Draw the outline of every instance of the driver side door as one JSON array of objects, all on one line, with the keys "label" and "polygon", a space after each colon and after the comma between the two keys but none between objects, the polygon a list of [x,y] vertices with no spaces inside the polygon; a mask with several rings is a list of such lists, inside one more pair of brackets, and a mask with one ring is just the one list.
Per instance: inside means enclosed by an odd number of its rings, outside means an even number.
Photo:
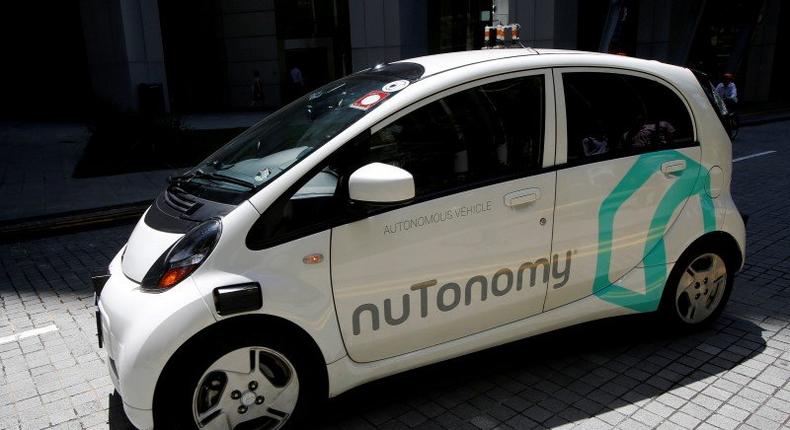
[{"label": "driver side door", "polygon": [[[539,71],[475,82],[435,97],[421,107],[372,131],[366,160],[393,164],[410,172],[415,179],[416,198],[411,202],[397,206],[370,208],[370,216],[332,229],[331,258],[333,290],[342,336],[350,357],[357,362],[370,362],[430,347],[510,323],[541,312],[549,283],[562,281],[550,277],[551,222],[554,208],[555,173],[547,169],[554,161],[554,99],[546,96],[546,88],[551,79],[549,72]],[[570,262],[559,261],[560,273]]]}]

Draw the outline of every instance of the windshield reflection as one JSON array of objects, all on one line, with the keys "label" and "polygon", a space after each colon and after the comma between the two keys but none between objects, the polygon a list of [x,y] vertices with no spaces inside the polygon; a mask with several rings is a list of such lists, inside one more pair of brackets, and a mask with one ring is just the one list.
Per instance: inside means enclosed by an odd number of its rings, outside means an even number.
[{"label": "windshield reflection", "polygon": [[181,176],[173,177],[170,181],[192,194],[227,203],[236,203],[258,189],[264,186],[290,167],[307,156],[420,76],[423,67],[412,63],[395,63],[367,70],[328,84],[300,98],[261,121],[234,139],[197,166]]}]

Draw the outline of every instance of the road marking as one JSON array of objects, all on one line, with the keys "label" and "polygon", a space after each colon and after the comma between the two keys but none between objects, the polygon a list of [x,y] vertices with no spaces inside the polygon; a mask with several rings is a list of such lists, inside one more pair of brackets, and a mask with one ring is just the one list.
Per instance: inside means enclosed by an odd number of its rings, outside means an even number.
[{"label": "road marking", "polygon": [[762,156],[772,154],[778,152],[775,150],[769,150],[771,151],[766,151],[741,157],[736,158],[731,161],[736,162],[737,162],[745,160]]},{"label": "road marking", "polygon": [[3,344],[17,341],[25,338],[39,335],[59,330],[58,329],[57,326],[53,324],[40,328],[30,330],[20,333],[0,338],[0,345]]}]

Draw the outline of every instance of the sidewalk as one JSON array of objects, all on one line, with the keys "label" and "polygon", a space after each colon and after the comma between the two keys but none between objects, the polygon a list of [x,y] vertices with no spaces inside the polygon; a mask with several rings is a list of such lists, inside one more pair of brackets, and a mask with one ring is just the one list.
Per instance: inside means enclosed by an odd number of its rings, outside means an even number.
[{"label": "sidewalk", "polygon": [[790,120],[790,109],[786,108],[779,108],[775,109],[771,109],[740,113],[740,123],[742,127],[747,126],[751,126],[786,120]]},{"label": "sidewalk", "polygon": [[71,176],[90,136],[90,132],[85,124],[65,123],[45,123],[17,122],[0,124],[0,146],[3,155],[0,159],[0,222],[36,217],[53,216],[64,213],[151,200],[160,192],[172,170],[152,171],[110,176],[76,179]]},{"label": "sidewalk", "polygon": [[[72,178],[74,169],[88,143],[91,133],[86,124],[74,123],[40,123],[19,121],[15,122],[0,122],[0,151],[4,154],[0,158],[0,226],[38,222],[42,220],[79,216],[108,208],[145,205],[153,199],[164,189],[167,177],[178,170],[159,170],[86,178]],[[193,130],[212,130],[246,128],[268,115],[262,112],[240,112],[236,113],[197,114],[181,116],[182,127]]]}]

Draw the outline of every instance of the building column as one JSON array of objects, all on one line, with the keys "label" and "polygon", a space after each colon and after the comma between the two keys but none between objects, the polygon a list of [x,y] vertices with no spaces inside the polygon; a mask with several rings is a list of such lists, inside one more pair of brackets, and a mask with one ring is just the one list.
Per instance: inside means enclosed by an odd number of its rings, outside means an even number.
[{"label": "building column", "polygon": [[165,111],[169,111],[169,101],[167,95],[167,88],[158,5],[157,0],[81,0],[81,16],[92,85],[96,96],[100,101],[122,111],[136,111],[140,109],[139,84],[158,84],[162,86],[162,103]]},{"label": "building column", "polygon": [[352,70],[354,72],[382,63],[427,54],[427,4],[418,0],[349,0],[349,6]]},{"label": "building column", "polygon": [[739,92],[739,98],[743,101],[751,102],[760,101],[768,101],[774,98],[771,89],[772,79],[784,79],[784,76],[777,76],[773,75],[775,56],[784,54],[777,52],[777,39],[779,32],[782,0],[766,0],[757,19],[757,22],[748,47],[748,53],[745,59],[745,68],[739,68],[737,64],[731,64],[731,70],[745,69],[745,85],[743,90]]},{"label": "building column", "polygon": [[638,3],[638,29],[636,57],[653,59],[679,65],[684,65],[688,62],[688,58],[701,17],[706,6],[706,0],[646,0]]},{"label": "building column", "polygon": [[[521,32],[520,36],[523,43],[528,46],[538,48],[549,48],[572,49],[577,48],[578,0],[558,0],[554,1],[536,0],[508,0],[507,17],[510,23],[517,23],[521,25]],[[497,15],[501,9],[497,5]]]},{"label": "building column", "polygon": [[236,108],[249,108],[251,100],[251,89],[254,70],[258,70],[263,84],[264,102],[266,106],[278,106],[282,104],[281,77],[279,69],[278,46],[274,2],[258,1],[240,1],[222,0],[221,5],[221,32],[225,56],[222,60],[225,64],[227,100],[226,105]]}]

